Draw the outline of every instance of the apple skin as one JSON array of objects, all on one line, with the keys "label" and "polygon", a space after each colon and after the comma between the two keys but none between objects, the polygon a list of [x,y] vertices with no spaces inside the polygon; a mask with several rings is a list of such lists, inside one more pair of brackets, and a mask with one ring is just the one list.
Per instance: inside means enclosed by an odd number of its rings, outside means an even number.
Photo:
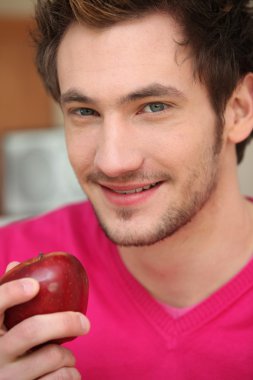
[{"label": "apple skin", "polygon": [[[4,324],[8,330],[25,319],[38,314],[45,314],[64,311],[76,311],[85,314],[87,309],[89,288],[88,279],[85,269],[78,259],[74,256],[65,252],[49,252],[51,253],[40,254],[36,257],[30,259],[19,264],[4,274],[0,279],[0,285],[18,279],[27,277],[36,279],[39,283],[40,287],[38,294],[32,299],[24,303],[13,306],[5,311]],[[62,343],[73,339],[76,337],[66,337],[68,338],[54,340],[53,343]]]}]

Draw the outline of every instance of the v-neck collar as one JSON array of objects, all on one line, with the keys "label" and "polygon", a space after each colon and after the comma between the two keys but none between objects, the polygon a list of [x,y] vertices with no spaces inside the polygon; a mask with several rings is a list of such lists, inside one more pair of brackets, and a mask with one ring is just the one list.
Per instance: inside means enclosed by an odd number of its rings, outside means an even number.
[{"label": "v-neck collar", "polygon": [[253,287],[253,260],[246,264],[242,270],[218,290],[184,314],[176,319],[169,315],[162,305],[153,298],[150,294],[128,271],[122,261],[116,246],[112,245],[112,253],[111,257],[116,271],[119,275],[119,279],[135,306],[144,317],[169,341],[172,342],[172,338],[176,338],[183,334],[188,333],[203,326],[223,312],[239,298]]}]

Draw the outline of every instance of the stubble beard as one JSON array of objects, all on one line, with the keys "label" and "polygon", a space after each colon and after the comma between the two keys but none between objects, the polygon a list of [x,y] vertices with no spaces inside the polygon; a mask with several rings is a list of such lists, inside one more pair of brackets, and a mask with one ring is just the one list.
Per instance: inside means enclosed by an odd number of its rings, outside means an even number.
[{"label": "stubble beard", "polygon": [[[184,202],[179,206],[167,206],[167,209],[156,224],[146,228],[145,233],[140,234],[137,228],[127,228],[123,231],[119,229],[114,229],[110,227],[110,222],[104,221],[97,211],[94,209],[101,227],[108,238],[114,243],[119,246],[126,247],[139,247],[150,246],[170,237],[176,233],[192,221],[195,216],[199,213],[215,190],[217,182],[214,180],[206,190],[201,192],[196,192],[192,194],[185,194]],[[116,212],[116,217],[120,222],[121,226],[130,222],[135,216],[135,210],[126,209],[122,208]]]},{"label": "stubble beard", "polygon": [[[190,223],[206,204],[216,189],[219,175],[218,170],[218,160],[222,145],[222,133],[223,129],[221,123],[217,122],[215,136],[215,143],[200,157],[199,162],[202,162],[198,170],[193,171],[191,176],[184,187],[184,198],[179,205],[168,205],[166,210],[155,225],[150,226],[146,229],[145,233],[139,234],[136,228],[126,229],[122,231],[124,223],[126,224],[135,218],[135,210],[128,208],[119,208],[116,212],[115,218],[119,220],[122,227],[118,230],[114,229],[110,226],[110,221],[105,220],[99,213],[93,205],[94,210],[100,225],[107,237],[114,243],[119,246],[126,247],[140,247],[153,245],[170,237],[175,234],[185,226]],[[196,189],[196,182],[199,183]]]}]

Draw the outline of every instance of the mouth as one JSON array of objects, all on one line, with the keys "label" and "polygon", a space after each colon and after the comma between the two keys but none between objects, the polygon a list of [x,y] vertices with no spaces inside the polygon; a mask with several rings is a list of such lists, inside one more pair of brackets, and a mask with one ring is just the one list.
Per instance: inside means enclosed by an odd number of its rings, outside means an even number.
[{"label": "mouth", "polygon": [[128,189],[119,190],[115,189],[111,189],[111,191],[113,191],[118,194],[122,194],[124,195],[140,193],[151,189],[157,186],[160,182],[156,182],[148,185],[143,185],[145,186],[138,187],[131,189],[128,190]]},{"label": "mouth", "polygon": [[142,184],[120,185],[101,185],[101,187],[105,196],[109,202],[119,206],[132,206],[148,200],[158,189],[162,183],[161,181],[147,184]]}]

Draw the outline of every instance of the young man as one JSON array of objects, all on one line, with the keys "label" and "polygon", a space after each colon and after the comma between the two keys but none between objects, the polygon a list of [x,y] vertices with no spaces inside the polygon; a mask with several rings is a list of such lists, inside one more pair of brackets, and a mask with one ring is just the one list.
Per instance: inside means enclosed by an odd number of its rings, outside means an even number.
[{"label": "young man", "polygon": [[[247,1],[195,0],[190,1],[120,0],[39,0],[36,14],[39,31],[36,37],[38,50],[37,65],[48,89],[61,106],[64,114],[67,146],[70,160],[81,186],[89,198],[89,202],[71,205],[32,219],[7,226],[0,231],[1,264],[2,272],[8,263],[15,260],[22,261],[41,252],[67,251],[77,256],[87,269],[90,283],[90,293],[87,317],[81,321],[79,313],[60,313],[29,318],[7,332],[2,324],[0,343],[0,379],[54,379],[59,378],[156,380],[171,379],[232,380],[253,378],[253,204],[240,194],[237,176],[237,162],[241,161],[245,146],[252,136],[253,122],[253,24],[250,6]],[[25,285],[19,281],[0,286],[0,312],[2,323],[6,308],[32,298],[38,291],[38,283],[26,280]],[[31,349],[54,338],[85,334],[64,346],[46,344],[35,350]]]}]

